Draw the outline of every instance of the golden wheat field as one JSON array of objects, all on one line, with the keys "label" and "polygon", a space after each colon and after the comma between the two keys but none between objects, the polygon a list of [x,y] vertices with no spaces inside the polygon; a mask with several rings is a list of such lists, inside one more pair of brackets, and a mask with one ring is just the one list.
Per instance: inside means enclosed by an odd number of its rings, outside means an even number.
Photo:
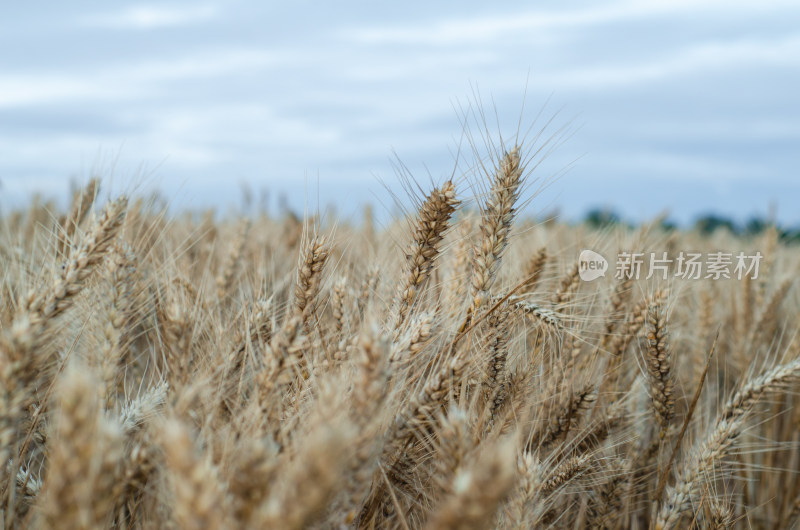
[{"label": "golden wheat field", "polygon": [[[408,214],[381,225],[370,220],[345,222],[318,215],[219,217],[212,212],[174,213],[147,197],[108,197],[94,180],[77,193],[66,212],[43,200],[4,214],[0,223],[0,458],[0,513],[4,528],[124,529],[343,528],[510,529],[535,528],[792,528],[800,514],[800,410],[796,407],[800,365],[797,275],[800,250],[781,242],[774,227],[750,238],[663,229],[659,219],[633,228],[620,225],[603,228],[528,219],[517,211],[534,198],[536,146],[496,141],[470,175],[415,185]],[[586,282],[580,252],[588,248],[609,260],[605,276]],[[697,280],[685,273],[689,251],[710,259]],[[739,253],[761,256],[757,271],[737,269]],[[722,252],[731,259],[716,277],[710,258]],[[616,259],[637,252],[644,255],[643,267]]]}]

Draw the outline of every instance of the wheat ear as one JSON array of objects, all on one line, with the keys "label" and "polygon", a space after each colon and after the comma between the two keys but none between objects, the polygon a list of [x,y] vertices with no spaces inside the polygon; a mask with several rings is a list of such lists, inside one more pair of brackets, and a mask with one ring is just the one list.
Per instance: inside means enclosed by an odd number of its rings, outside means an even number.
[{"label": "wheat ear", "polygon": [[708,474],[714,464],[722,459],[729,451],[742,431],[746,417],[761,398],[781,390],[800,380],[800,359],[796,359],[786,364],[779,365],[748,381],[724,406],[717,419],[715,425],[679,469],[677,482],[674,487],[668,488],[667,497],[659,511],[656,526],[658,530],[673,528],[677,525],[682,514],[691,508],[692,501],[698,490],[700,479]]},{"label": "wheat ear", "polygon": [[663,439],[675,414],[674,383],[671,354],[668,342],[668,333],[665,313],[663,308],[654,304],[649,307],[647,316],[648,330],[647,334],[648,348],[646,355],[646,362],[651,391],[651,396],[656,418],[660,428],[659,436]]},{"label": "wheat ear", "polygon": [[449,225],[449,220],[459,203],[456,198],[455,187],[452,181],[448,181],[439,188],[433,190],[420,207],[417,217],[413,240],[407,251],[407,271],[399,288],[395,304],[395,314],[394,329],[399,330],[405,322],[409,312],[419,292],[428,278],[439,253],[439,245]]},{"label": "wheat ear", "polygon": [[429,530],[440,529],[473,529],[478,530],[490,527],[500,504],[504,501],[514,483],[516,474],[515,463],[515,454],[516,450],[512,441],[506,441],[496,446],[489,444],[481,450],[473,462],[460,469],[453,478],[450,488],[452,493],[443,499],[424,527]]},{"label": "wheat ear", "polygon": [[468,326],[472,316],[480,310],[489,300],[491,288],[493,284],[504,253],[509,241],[509,236],[516,213],[515,206],[519,196],[521,185],[524,179],[524,168],[521,162],[519,147],[515,146],[512,150],[504,154],[499,163],[487,202],[483,210],[480,226],[481,238],[479,245],[474,249],[471,288],[472,304],[462,330]]},{"label": "wheat ear", "polygon": [[223,493],[219,487],[219,479],[208,458],[198,456],[188,429],[177,418],[166,421],[162,431],[162,444],[166,459],[167,467],[170,471],[169,478],[174,496],[173,517],[180,528],[190,530],[215,530],[223,527],[224,519]]},{"label": "wheat ear", "polygon": [[70,212],[67,216],[62,219],[61,226],[62,232],[59,236],[57,243],[57,256],[62,257],[66,255],[66,250],[69,246],[78,228],[85,218],[92,206],[96,198],[99,186],[99,179],[91,179],[85,187],[74,195]]},{"label": "wheat ear", "polygon": [[301,317],[303,325],[307,326],[315,310],[315,302],[321,283],[321,274],[330,252],[330,248],[324,236],[313,236],[304,246],[299,262],[295,289],[294,310],[295,314]]},{"label": "wheat ear", "polygon": [[119,475],[123,439],[120,427],[103,417],[96,382],[86,368],[71,365],[64,373],[60,381],[57,399],[59,408],[53,438],[56,442],[50,455],[44,495],[41,508],[44,518],[51,527],[70,529],[100,528],[108,525],[115,499],[109,494]]}]

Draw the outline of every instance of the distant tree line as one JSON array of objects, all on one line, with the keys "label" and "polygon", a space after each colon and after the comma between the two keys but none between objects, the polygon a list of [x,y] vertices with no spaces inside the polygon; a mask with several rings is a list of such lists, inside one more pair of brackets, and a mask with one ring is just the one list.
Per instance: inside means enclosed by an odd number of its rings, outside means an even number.
[{"label": "distant tree line", "polygon": [[[757,236],[774,225],[771,221],[758,217],[752,217],[744,223],[738,223],[730,218],[715,214],[706,214],[697,218],[691,228],[707,236],[720,229],[727,230],[733,234],[743,237]],[[602,229],[621,224],[629,226],[617,213],[609,209],[592,209],[586,215],[583,222],[594,229]],[[800,244],[800,227],[777,227],[780,240],[787,243]],[[660,226],[666,231],[675,230],[678,225],[667,219],[663,219]]]}]

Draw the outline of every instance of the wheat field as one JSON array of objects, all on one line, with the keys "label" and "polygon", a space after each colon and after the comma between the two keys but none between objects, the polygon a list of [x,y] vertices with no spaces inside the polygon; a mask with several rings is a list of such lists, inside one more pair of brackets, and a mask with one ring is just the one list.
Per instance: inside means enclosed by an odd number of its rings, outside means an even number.
[{"label": "wheat field", "polygon": [[[659,219],[633,228],[619,225],[602,228],[530,219],[517,212],[534,198],[538,146],[497,141],[469,175],[416,186],[408,213],[386,223],[337,221],[326,216],[254,213],[240,218],[203,213],[170,213],[162,203],[143,197],[107,197],[95,179],[76,193],[66,212],[43,200],[3,214],[0,224],[0,458],[0,514],[5,528],[170,528],[194,530],[228,528],[424,528],[428,529],[543,528],[792,528],[800,514],[800,410],[797,406],[800,353],[797,287],[799,248],[782,244],[774,227],[746,240],[721,230],[711,235],[664,229]],[[674,258],[684,251],[721,252],[763,253],[757,276],[683,279]],[[616,256],[633,250],[672,258],[662,274],[633,276],[631,267],[615,278]],[[578,254],[590,248],[611,261],[604,278],[582,282]]]}]

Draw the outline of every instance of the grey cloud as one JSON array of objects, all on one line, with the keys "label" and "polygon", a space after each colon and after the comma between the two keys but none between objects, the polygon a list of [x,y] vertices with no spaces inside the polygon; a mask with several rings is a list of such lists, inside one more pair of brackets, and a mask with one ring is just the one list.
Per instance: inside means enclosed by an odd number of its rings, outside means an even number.
[{"label": "grey cloud", "polygon": [[737,216],[765,210],[774,199],[781,217],[791,222],[800,210],[796,190],[800,109],[795,93],[800,83],[800,34],[793,23],[800,11],[794,2],[566,2],[549,11],[532,11],[527,2],[510,2],[499,7],[482,2],[377,4],[363,2],[321,3],[236,2],[135,4],[114,8],[103,2],[47,3],[48,13],[14,5],[0,23],[0,72],[0,175],[7,198],[40,187],[53,193],[53,183],[91,169],[99,153],[118,152],[117,179],[137,177],[143,166],[152,168],[167,195],[204,205],[236,199],[239,193],[223,190],[234,179],[298,195],[296,206],[303,207],[306,191],[315,196],[318,177],[321,202],[344,201],[349,210],[383,192],[375,176],[395,184],[389,159],[393,148],[421,179],[449,174],[453,163],[452,150],[461,133],[458,111],[476,86],[490,115],[496,107],[504,135],[515,130],[527,82],[526,124],[552,94],[545,116],[564,106],[557,123],[572,122],[577,132],[539,169],[543,179],[579,160],[532,205],[537,211],[558,205],[571,216],[596,203],[613,205],[629,216],[653,215],[668,206],[684,221],[699,211],[732,209]]}]

